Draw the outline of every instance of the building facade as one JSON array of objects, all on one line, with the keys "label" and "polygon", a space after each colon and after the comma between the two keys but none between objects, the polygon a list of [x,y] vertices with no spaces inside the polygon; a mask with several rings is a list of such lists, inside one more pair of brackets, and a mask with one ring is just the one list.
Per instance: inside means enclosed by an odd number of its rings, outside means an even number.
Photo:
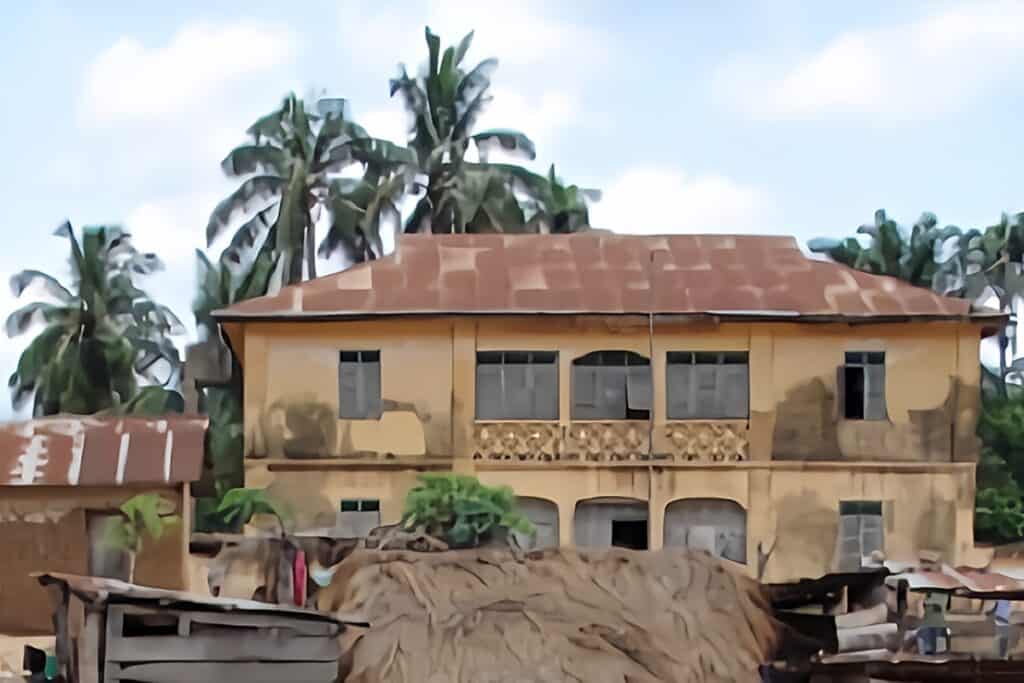
[{"label": "building facade", "polygon": [[538,529],[535,545],[701,548],[744,566],[750,574],[772,582],[856,567],[876,549],[894,556],[934,548],[956,562],[972,548],[980,340],[1003,322],[999,316],[903,283],[805,257],[791,238],[743,236],[631,237],[594,233],[568,236],[404,236],[394,255],[218,312],[226,338],[244,370],[247,486],[266,487],[293,505],[298,526],[354,535],[400,519],[403,497],[422,471],[472,472],[487,484],[509,484]]}]

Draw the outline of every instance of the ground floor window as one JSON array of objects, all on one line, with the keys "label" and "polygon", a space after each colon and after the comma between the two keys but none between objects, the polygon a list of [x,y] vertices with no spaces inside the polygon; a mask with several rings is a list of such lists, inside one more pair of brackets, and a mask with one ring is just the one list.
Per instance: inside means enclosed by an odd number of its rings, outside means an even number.
[{"label": "ground floor window", "polygon": [[686,547],[697,550],[705,550],[714,556],[740,563],[746,563],[747,525],[747,513],[736,501],[708,498],[695,498],[674,501],[666,507],[664,523],[664,546],[669,547]]},{"label": "ground floor window", "polygon": [[595,498],[577,502],[574,519],[574,544],[580,547],[605,547],[612,546],[643,550],[648,549],[648,506],[646,502],[631,499],[615,498]]},{"label": "ground floor window", "polygon": [[343,499],[340,503],[340,508],[337,518],[337,524],[336,535],[341,538],[363,538],[372,530],[381,525],[380,516],[380,502],[376,499]]},{"label": "ground floor window", "polygon": [[516,533],[516,539],[522,548],[529,550],[559,547],[559,520],[558,507],[554,502],[540,498],[528,497],[518,497],[517,502],[518,510],[534,525],[535,533],[532,537]]}]

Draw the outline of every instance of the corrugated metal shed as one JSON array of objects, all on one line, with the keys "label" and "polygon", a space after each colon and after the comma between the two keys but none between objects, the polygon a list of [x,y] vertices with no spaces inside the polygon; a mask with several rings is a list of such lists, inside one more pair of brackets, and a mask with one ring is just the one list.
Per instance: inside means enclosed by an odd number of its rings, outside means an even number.
[{"label": "corrugated metal shed", "polygon": [[71,416],[61,416],[0,424],[0,485],[33,485],[66,486],[177,483],[195,481],[201,476],[207,418],[173,416],[158,418],[106,418]]},{"label": "corrugated metal shed", "polygon": [[402,235],[395,254],[321,278],[285,288],[275,295],[248,300],[216,313],[221,320],[324,318],[372,315],[427,314],[521,314],[525,313],[598,314],[703,314],[751,318],[870,320],[889,317],[959,318],[1000,317],[999,312],[973,308],[966,300],[944,297],[893,278],[870,275],[832,262],[808,258],[792,237],[711,235],[627,236],[596,232],[567,235]]}]

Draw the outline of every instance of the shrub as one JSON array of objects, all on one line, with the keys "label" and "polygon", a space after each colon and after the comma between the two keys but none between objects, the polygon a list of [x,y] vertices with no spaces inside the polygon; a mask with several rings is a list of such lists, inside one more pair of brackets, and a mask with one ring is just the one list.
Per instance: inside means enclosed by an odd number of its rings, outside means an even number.
[{"label": "shrub", "polygon": [[120,506],[122,518],[111,524],[107,531],[109,543],[115,547],[136,554],[142,550],[144,536],[148,536],[153,540],[159,540],[167,527],[180,523],[180,517],[174,513],[174,504],[155,493],[135,495]]},{"label": "shrub", "polygon": [[515,493],[508,486],[490,487],[482,484],[475,477],[447,473],[419,475],[418,483],[406,496],[402,525],[407,531],[423,526],[427,534],[446,541],[451,548],[462,548],[476,546],[488,541],[499,531],[514,531],[526,534],[534,533],[533,525],[516,509]]}]

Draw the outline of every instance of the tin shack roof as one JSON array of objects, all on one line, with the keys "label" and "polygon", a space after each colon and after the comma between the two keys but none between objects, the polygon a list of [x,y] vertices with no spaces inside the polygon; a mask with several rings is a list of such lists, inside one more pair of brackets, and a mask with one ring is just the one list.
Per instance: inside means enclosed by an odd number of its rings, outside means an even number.
[{"label": "tin shack roof", "polygon": [[894,586],[901,580],[906,580],[910,591],[925,592],[944,592],[966,597],[982,599],[995,599],[1002,598],[1012,600],[1024,600],[1024,582],[991,569],[981,569],[964,566],[954,567],[943,565],[938,569],[927,569],[917,568],[907,571],[890,574],[886,580],[887,584]]},{"label": "tin shack roof", "polygon": [[167,608],[177,608],[202,611],[238,611],[299,617],[341,624],[335,617],[315,610],[256,601],[213,596],[141,586],[113,579],[60,573],[34,573],[34,577],[43,585],[59,584],[67,587],[71,593],[84,602],[91,604],[122,603],[148,603]]},{"label": "tin shack roof", "polygon": [[251,299],[214,313],[222,321],[299,319],[310,320],[386,315],[439,314],[638,314],[709,315],[725,318],[792,320],[806,322],[842,320],[863,321],[912,318],[1002,320],[1000,312],[974,307],[966,300],[945,297],[893,278],[867,274],[833,262],[808,258],[792,237],[732,235],[627,236],[595,231],[570,235],[524,235],[474,234],[401,236],[396,252],[378,260],[357,265],[344,271],[285,288],[275,295]]},{"label": "tin shack roof", "polygon": [[156,419],[132,417],[110,418],[63,416],[0,424],[0,486],[11,485],[82,486],[95,485],[150,484],[191,482],[200,478],[203,459],[206,418],[171,415]]}]

